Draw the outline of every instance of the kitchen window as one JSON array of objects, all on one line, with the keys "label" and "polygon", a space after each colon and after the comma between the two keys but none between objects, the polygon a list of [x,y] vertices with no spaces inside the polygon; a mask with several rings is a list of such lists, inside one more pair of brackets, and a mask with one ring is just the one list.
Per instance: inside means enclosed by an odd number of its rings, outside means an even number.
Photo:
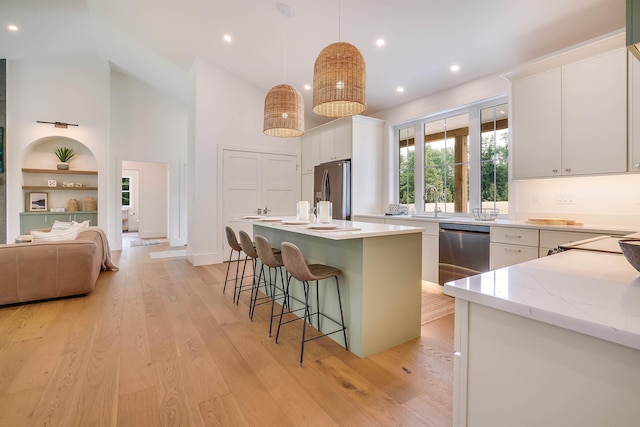
[{"label": "kitchen window", "polygon": [[[476,207],[497,208],[501,214],[508,214],[508,107],[506,100],[501,99],[471,105],[451,112],[428,117],[394,128],[399,151],[398,176],[398,202],[418,212],[433,212],[437,207],[442,212],[468,214]],[[416,139],[423,142],[416,144]]]}]

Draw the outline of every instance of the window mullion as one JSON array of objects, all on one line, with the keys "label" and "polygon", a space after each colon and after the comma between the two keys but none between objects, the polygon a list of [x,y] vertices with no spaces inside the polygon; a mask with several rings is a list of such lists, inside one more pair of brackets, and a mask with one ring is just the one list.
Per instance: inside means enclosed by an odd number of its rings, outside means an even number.
[{"label": "window mullion", "polygon": [[424,213],[424,208],[425,204],[424,197],[424,174],[425,160],[424,156],[425,138],[425,122],[417,122],[414,129],[415,141],[415,155],[414,174],[415,178],[414,182],[415,194],[415,209],[417,213]]}]

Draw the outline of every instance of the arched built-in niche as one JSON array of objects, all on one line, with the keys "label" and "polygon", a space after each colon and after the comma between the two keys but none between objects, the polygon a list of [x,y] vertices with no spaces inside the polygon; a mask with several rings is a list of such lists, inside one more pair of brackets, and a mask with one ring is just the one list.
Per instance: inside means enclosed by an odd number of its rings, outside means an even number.
[{"label": "arched built-in niche", "polygon": [[[90,220],[92,225],[97,225],[97,208],[94,204],[92,209],[83,209],[83,201],[88,206],[91,198],[97,202],[97,187],[98,183],[97,162],[95,157],[89,148],[82,143],[72,138],[57,136],[49,136],[34,141],[24,150],[22,163],[23,189],[25,200],[25,208],[21,216],[21,233],[34,228],[49,228],[54,220]],[[69,163],[69,170],[57,170],[58,160],[54,153],[55,147],[71,147],[77,155]],[[45,209],[34,211],[30,206],[30,193],[46,193],[47,204]],[[78,201],[78,211],[69,213],[67,208],[71,199]]]}]

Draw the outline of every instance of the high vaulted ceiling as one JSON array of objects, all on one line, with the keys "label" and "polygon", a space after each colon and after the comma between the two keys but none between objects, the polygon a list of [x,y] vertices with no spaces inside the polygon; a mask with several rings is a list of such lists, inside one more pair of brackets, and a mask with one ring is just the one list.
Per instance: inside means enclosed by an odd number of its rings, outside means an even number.
[{"label": "high vaulted ceiling", "polygon": [[[368,108],[365,114],[372,114],[487,75],[499,73],[516,65],[625,27],[625,0],[340,0],[282,0],[292,13],[289,18],[279,11],[278,0],[0,0],[0,59],[27,59],[71,56],[81,53],[96,53],[110,61],[113,67],[181,99],[186,100],[187,73],[195,58],[199,57],[230,72],[266,93],[272,86],[282,83],[293,85],[303,94],[307,114],[311,116],[312,95],[303,85],[312,83],[314,61],[321,49],[336,41],[350,42],[359,48],[366,60]],[[9,23],[19,26],[17,33],[6,30]],[[230,34],[234,40],[230,43],[223,41],[223,34]],[[455,74],[448,69],[454,63],[461,67]],[[375,44],[379,37],[387,42],[382,48]],[[405,88],[403,94],[396,91],[398,86]],[[317,122],[327,121],[316,115]]]}]

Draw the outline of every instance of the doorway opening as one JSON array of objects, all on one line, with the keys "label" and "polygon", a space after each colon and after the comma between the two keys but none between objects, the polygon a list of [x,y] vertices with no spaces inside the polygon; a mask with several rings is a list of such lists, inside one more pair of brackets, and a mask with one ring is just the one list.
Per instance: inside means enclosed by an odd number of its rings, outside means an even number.
[{"label": "doorway opening", "polygon": [[128,161],[122,161],[120,197],[122,221],[121,235],[122,239],[122,249],[143,244],[160,244],[168,242],[169,232],[169,164],[163,163]]}]

